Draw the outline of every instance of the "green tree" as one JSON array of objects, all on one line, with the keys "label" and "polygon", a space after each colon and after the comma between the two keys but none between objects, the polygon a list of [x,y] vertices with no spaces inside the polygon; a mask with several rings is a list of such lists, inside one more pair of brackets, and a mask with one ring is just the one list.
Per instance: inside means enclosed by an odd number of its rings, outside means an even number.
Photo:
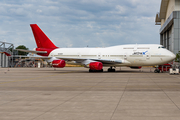
[{"label": "green tree", "polygon": [[180,50],[176,55],[175,62],[180,62]]},{"label": "green tree", "polygon": [[[29,50],[26,46],[22,45],[18,45],[20,46],[16,47],[16,49],[20,49]],[[27,56],[28,53],[26,52],[18,51],[18,55],[23,55]]]}]

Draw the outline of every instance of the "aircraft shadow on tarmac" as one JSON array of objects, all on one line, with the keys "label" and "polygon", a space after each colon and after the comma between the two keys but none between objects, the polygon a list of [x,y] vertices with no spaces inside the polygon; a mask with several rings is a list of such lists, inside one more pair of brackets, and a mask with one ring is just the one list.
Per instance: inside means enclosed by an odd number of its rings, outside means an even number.
[{"label": "aircraft shadow on tarmac", "polygon": [[48,72],[55,73],[60,73],[58,74],[63,73],[95,73],[100,74],[115,73],[153,73],[149,71],[137,70],[117,70],[114,72],[109,72],[106,70],[105,70],[102,72],[89,72],[89,71],[85,69],[86,70],[67,70],[59,69],[51,70],[53,69],[49,70],[47,70],[39,69],[42,70],[44,72],[50,73]]}]

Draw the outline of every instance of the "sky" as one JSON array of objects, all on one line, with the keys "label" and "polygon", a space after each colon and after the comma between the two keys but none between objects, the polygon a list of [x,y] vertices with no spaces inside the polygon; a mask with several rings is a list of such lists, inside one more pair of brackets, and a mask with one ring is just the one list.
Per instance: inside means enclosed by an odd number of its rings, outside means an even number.
[{"label": "sky", "polygon": [[0,41],[6,42],[13,43],[15,47],[20,45],[24,45],[30,49],[36,48],[35,40],[30,27],[30,24],[37,24],[44,32],[53,42],[56,46],[61,47],[105,47],[126,44],[160,44],[160,37],[159,32],[160,26],[155,24],[155,17],[157,12],[159,12],[161,0],[0,0]]}]

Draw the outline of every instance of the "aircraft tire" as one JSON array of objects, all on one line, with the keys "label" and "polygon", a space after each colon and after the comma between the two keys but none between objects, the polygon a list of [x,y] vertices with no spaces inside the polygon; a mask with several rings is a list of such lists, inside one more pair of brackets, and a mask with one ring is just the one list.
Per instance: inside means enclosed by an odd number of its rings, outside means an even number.
[{"label": "aircraft tire", "polygon": [[109,68],[108,71],[109,72],[115,72],[115,69],[113,69]]}]

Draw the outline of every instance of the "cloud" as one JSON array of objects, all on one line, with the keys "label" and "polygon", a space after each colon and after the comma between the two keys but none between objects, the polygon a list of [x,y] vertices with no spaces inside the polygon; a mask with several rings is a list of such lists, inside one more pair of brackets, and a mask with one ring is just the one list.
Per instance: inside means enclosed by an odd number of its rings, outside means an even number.
[{"label": "cloud", "polygon": [[25,44],[28,48],[32,49],[36,47],[31,29],[29,24],[35,23],[39,25],[40,27],[55,44],[60,47],[86,47],[87,45],[91,47],[102,47],[121,44],[144,43],[154,43],[159,44],[159,26],[155,26],[154,19],[155,19],[155,15],[159,10],[160,5],[160,1],[154,0],[144,0],[142,3],[142,0],[90,0],[80,0],[76,1],[72,0],[37,0],[10,0],[6,1],[0,1],[0,34],[2,39],[15,44],[16,45]]}]

